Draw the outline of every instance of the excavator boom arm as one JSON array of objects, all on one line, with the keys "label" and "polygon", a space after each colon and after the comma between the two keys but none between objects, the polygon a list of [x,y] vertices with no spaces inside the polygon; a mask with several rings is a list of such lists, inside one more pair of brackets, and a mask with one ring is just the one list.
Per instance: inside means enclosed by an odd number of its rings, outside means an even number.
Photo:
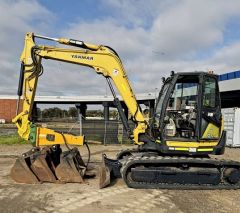
[{"label": "excavator boom arm", "polygon": [[[136,123],[136,127],[133,132],[132,136],[131,136],[136,144],[140,144],[142,143],[139,139],[139,134],[144,134],[148,126],[137,103],[136,98],[129,83],[126,73],[120,59],[114,50],[108,47],[101,45],[94,45],[71,39],[66,39],[62,38],[58,39],[41,36],[36,36],[32,33],[28,33],[25,38],[25,45],[21,57],[22,66],[24,67],[22,75],[23,80],[20,84],[20,91],[23,86],[23,110],[12,120],[17,125],[20,136],[26,139],[29,137],[31,124],[30,120],[36,89],[38,78],[42,72],[42,67],[41,62],[42,58],[61,61],[90,67],[94,69],[96,73],[102,75],[107,79],[111,78],[128,108],[133,118]],[[35,36],[36,37],[44,39],[53,40],[61,44],[77,47],[76,49],[71,49],[49,46],[37,45],[34,41]],[[110,83],[109,79],[107,83]],[[110,90],[113,90],[112,86]]]}]

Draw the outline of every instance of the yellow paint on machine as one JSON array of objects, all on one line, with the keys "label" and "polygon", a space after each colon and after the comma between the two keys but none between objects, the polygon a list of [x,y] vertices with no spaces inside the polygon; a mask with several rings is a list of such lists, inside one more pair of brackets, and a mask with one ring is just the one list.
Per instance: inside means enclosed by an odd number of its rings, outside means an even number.
[{"label": "yellow paint on machine", "polygon": [[84,143],[84,136],[76,136],[69,134],[62,134],[54,131],[54,130],[46,128],[38,127],[37,130],[38,132],[36,142],[36,146],[45,146],[59,144],[64,144],[66,143],[72,145],[77,145],[82,146]]},{"label": "yellow paint on machine", "polygon": [[200,148],[197,150],[201,152],[202,151],[213,151],[213,148]]},{"label": "yellow paint on machine", "polygon": [[219,129],[220,131],[219,127],[218,127],[215,125],[211,123],[209,123],[205,131],[204,132],[203,136],[202,137],[202,138],[207,139],[215,138],[219,138]]},{"label": "yellow paint on machine", "polygon": [[[175,149],[173,150],[182,151],[190,151],[191,148],[181,147],[172,147],[170,147]],[[200,149],[197,149],[195,150],[201,152],[206,151],[213,151],[213,148],[198,148]]]},{"label": "yellow paint on machine", "polygon": [[184,147],[191,148],[206,147],[215,147],[218,143],[218,141],[204,142],[192,142],[176,141],[166,141],[166,144],[171,147]]},{"label": "yellow paint on machine", "polygon": [[175,150],[180,151],[189,151],[189,148],[177,147],[179,148],[175,148]]},{"label": "yellow paint on machine", "polygon": [[[139,107],[121,60],[111,49],[105,46],[84,43],[85,48],[61,48],[53,46],[42,45],[38,44],[37,47],[37,51],[32,51],[36,45],[34,33],[26,33],[24,49],[21,55],[21,62],[28,66],[23,67],[24,71],[23,86],[23,105],[22,112],[17,115],[12,121],[17,125],[19,136],[27,140],[29,139],[30,129],[30,119],[37,87],[37,83],[41,72],[42,59],[55,60],[93,68],[97,74],[100,74],[106,78],[111,78],[128,109],[130,113],[138,123],[137,127],[135,128],[132,136],[135,144],[141,145],[144,142],[139,141],[139,135],[145,133],[148,128],[148,125]],[[71,42],[71,39],[62,38],[58,39],[53,39],[59,43],[71,46],[75,46],[75,44]],[[82,143],[82,139],[78,143],[78,139],[67,136],[72,144],[77,144]],[[39,144],[49,145],[53,143],[46,140],[39,138]],[[60,135],[55,132],[56,140],[63,142]],[[32,57],[34,54],[35,63],[33,63]]]}]

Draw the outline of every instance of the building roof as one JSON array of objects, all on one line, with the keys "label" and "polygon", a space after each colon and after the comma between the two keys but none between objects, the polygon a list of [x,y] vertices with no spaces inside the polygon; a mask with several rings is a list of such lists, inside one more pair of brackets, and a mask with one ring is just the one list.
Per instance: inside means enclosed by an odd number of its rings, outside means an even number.
[{"label": "building roof", "polygon": [[[88,95],[90,96],[36,96],[35,98],[35,102],[40,103],[68,103],[85,102],[90,104],[93,103],[109,102],[113,101],[113,96],[107,95],[109,96],[92,95]],[[153,93],[139,93],[141,94],[136,94],[136,96],[137,100],[141,101],[154,100],[157,94]],[[15,99],[19,98],[17,96],[5,95],[0,95],[0,99]],[[123,100],[121,99],[123,98],[119,97],[120,100]]]}]

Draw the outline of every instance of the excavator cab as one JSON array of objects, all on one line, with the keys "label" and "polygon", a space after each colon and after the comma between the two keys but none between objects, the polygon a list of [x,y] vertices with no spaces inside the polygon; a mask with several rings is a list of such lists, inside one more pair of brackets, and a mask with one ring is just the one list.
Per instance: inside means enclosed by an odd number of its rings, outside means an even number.
[{"label": "excavator cab", "polygon": [[[221,144],[221,148],[215,149],[214,148],[221,138],[222,134],[222,119],[220,97],[218,85],[218,76],[213,74],[201,72],[195,72],[191,73],[181,73],[173,74],[163,82],[164,84],[161,90],[156,104],[154,120],[152,128],[154,137],[159,139],[162,143],[162,152],[184,153],[185,152],[193,154],[222,154],[224,150],[225,141],[224,137]],[[208,150],[200,149],[203,142],[208,142]]]},{"label": "excavator cab", "polygon": [[137,149],[131,150],[125,150],[119,153],[116,160],[110,159],[104,156],[100,176],[100,188],[107,186],[111,179],[122,177],[128,186],[134,188],[194,189],[227,189],[240,187],[240,163],[231,161],[219,161],[211,158],[207,155],[212,154],[218,155],[224,153],[226,138],[226,133],[223,129],[223,120],[221,112],[220,95],[218,84],[218,76],[211,73],[200,72],[182,73],[172,73],[171,76],[163,80],[163,84],[156,103],[153,121],[149,128],[150,135],[139,138],[144,142]]}]

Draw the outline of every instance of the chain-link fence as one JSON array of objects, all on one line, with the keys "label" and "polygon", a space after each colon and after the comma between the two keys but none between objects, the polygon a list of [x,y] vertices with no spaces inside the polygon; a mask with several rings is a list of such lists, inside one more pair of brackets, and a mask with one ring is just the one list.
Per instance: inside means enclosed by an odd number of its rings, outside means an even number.
[{"label": "chain-link fence", "polygon": [[[78,135],[79,135],[81,131],[86,137],[86,140],[88,140],[100,142],[103,144],[122,144],[131,143],[130,139],[129,139],[123,126],[122,122],[114,120],[104,121],[106,120],[86,120],[82,121],[82,125],[78,124],[74,124],[71,128],[69,125],[69,129],[65,128],[60,128],[56,126],[51,128],[61,131],[72,133]],[[131,122],[129,124],[133,129],[134,124]],[[82,128],[82,130],[79,129]]]},{"label": "chain-link fence", "polygon": [[[85,136],[87,140],[95,141],[106,145],[109,144],[122,144],[131,143],[131,141],[128,137],[121,121],[113,120],[106,121],[104,120],[82,120],[82,125],[80,125],[76,118],[75,120],[75,124],[73,120],[65,120],[65,122],[61,121],[51,121],[43,120],[40,122],[38,122],[38,125],[66,133],[71,133],[76,135],[80,135],[80,131]],[[0,135],[6,135],[17,134],[17,130],[14,124],[10,125],[2,125],[0,129]],[[134,128],[133,122],[129,121],[129,124],[132,129]]]}]

